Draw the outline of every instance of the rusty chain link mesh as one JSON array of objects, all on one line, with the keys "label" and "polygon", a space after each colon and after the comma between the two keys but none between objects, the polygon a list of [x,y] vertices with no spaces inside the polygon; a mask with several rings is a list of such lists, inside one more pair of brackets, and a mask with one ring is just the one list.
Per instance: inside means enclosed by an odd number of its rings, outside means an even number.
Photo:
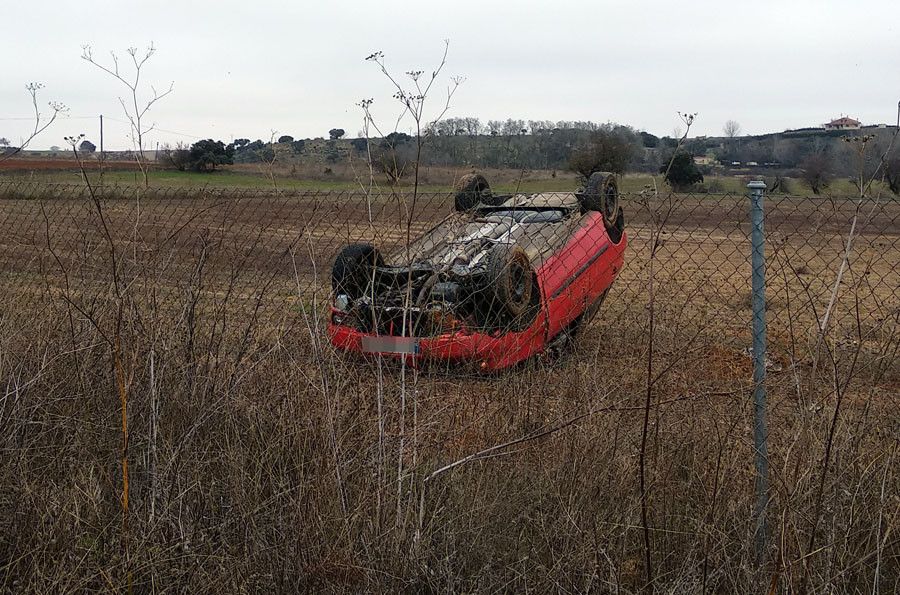
[{"label": "rusty chain link mesh", "polygon": [[[337,253],[348,243],[368,242],[385,254],[402,254],[404,247],[453,212],[451,194],[366,194],[359,192],[299,192],[279,190],[109,187],[96,191],[96,202],[85,187],[31,183],[0,183],[0,261],[2,268],[0,295],[7,302],[27,295],[36,300],[95,301],[114,295],[114,275],[123,288],[160,308],[183,309],[192,302],[225,303],[234,317],[253,315],[274,324],[298,324],[303,317],[303,305],[324,307],[330,299],[331,267]],[[854,341],[860,329],[873,348],[896,332],[900,286],[900,205],[896,198],[830,198],[769,195],[765,201],[769,339],[776,345],[813,340],[835,293],[828,329],[837,341]],[[628,240],[625,265],[596,324],[634,324],[642,318],[649,290],[651,245],[658,244],[652,269],[659,315],[674,316],[723,342],[749,343],[749,211],[747,196],[703,194],[623,195],[619,198],[625,213]],[[845,272],[836,293],[834,289],[854,215],[858,217]],[[110,252],[107,232],[115,248]]]},{"label": "rusty chain link mesh", "polygon": [[[636,591],[641,588],[638,452],[646,441],[650,545],[661,585],[675,575],[673,590],[707,590],[733,590],[756,580],[752,572],[751,307],[749,198],[743,194],[622,193],[627,241],[624,265],[597,315],[561,358],[540,356],[506,374],[486,375],[462,365],[432,373],[385,359],[355,358],[330,348],[326,326],[332,302],[331,274],[335,257],[348,243],[371,243],[393,262],[408,262],[416,238],[455,213],[453,195],[192,188],[81,187],[16,182],[0,184],[0,426],[0,510],[0,552],[25,590],[41,590],[67,571],[91,589],[130,584],[221,584],[228,590],[278,590],[271,578],[285,572],[313,591],[335,579],[351,590],[404,590],[424,563],[456,576],[460,568],[488,568],[509,585],[519,580],[523,550],[547,571],[545,589],[583,590],[597,576],[597,542],[608,545],[610,568]],[[769,416],[773,524],[779,522],[778,560],[810,560],[811,585],[871,586],[878,554],[896,560],[897,542],[877,533],[896,506],[883,496],[896,482],[889,451],[896,446],[900,331],[900,201],[895,197],[804,197],[773,194],[765,197]],[[578,251],[538,275],[571,278],[603,247],[581,242]],[[549,262],[541,253],[562,223],[551,223],[530,239],[533,265]],[[835,579],[831,554],[812,557],[827,539],[835,558],[861,561]],[[129,459],[131,508],[122,513],[120,457]],[[491,215],[469,221],[474,243],[497,240],[477,233]],[[345,562],[333,562],[332,542],[350,553]],[[785,570],[795,584],[805,571],[798,562]],[[824,469],[823,453],[834,438],[834,463]],[[897,568],[884,565],[883,581],[896,582]],[[572,194],[549,194],[543,200],[572,201]],[[188,538],[197,560],[184,565]],[[585,291],[576,282],[559,291]]]}]

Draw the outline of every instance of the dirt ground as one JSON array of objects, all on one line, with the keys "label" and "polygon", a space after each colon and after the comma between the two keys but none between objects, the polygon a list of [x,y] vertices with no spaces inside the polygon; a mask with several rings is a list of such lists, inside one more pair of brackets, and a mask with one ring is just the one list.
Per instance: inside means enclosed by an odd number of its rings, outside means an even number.
[{"label": "dirt ground", "polygon": [[[0,200],[0,264],[4,273],[0,291],[42,290],[46,286],[63,287],[67,272],[70,285],[108,284],[108,253],[104,241],[107,230],[119,248],[117,264],[124,275],[152,283],[157,299],[179,299],[200,274],[202,291],[214,296],[226,290],[249,299],[267,289],[262,309],[280,313],[288,302],[326,298],[331,262],[338,251],[349,242],[371,242],[387,253],[398,249],[451,212],[450,196],[430,193],[416,198],[382,195],[369,197],[351,193],[301,193],[291,194],[215,193],[198,198],[185,198],[102,201],[103,225],[91,200]],[[629,241],[626,263],[609,302],[611,311],[623,311],[647,299],[651,239],[662,221],[660,244],[654,265],[655,291],[666,298],[659,311],[696,316],[691,324],[702,324],[709,331],[722,332],[722,344],[746,342],[749,317],[749,231],[747,198],[741,196],[679,195],[663,199],[631,194],[623,197]],[[768,309],[770,336],[778,340],[810,332],[829,301],[856,206],[855,201],[782,197],[767,201]],[[900,203],[895,200],[862,204],[856,238],[832,318],[835,332],[854,335],[857,297],[862,321],[872,333],[883,333],[895,323],[900,289]]]},{"label": "dirt ground", "polygon": [[[18,157],[0,160],[0,172],[45,171],[63,170],[67,171],[80,170],[80,165],[71,155],[65,157],[51,158],[40,158]],[[132,171],[138,169],[137,163],[132,160],[126,161],[106,160],[103,167],[109,170],[123,170]],[[88,158],[82,162],[86,170],[94,170],[99,168],[99,163],[96,159]]]}]

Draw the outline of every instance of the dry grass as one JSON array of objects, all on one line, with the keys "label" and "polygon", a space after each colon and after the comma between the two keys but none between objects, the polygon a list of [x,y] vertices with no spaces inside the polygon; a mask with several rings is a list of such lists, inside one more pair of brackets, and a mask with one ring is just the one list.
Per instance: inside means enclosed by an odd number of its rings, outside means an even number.
[{"label": "dry grass", "polygon": [[[356,361],[333,352],[324,342],[322,314],[330,255],[351,238],[400,243],[399,205],[387,197],[374,202],[375,227],[368,227],[359,197],[319,197],[310,203],[291,197],[224,202],[214,199],[102,203],[103,222],[85,202],[4,201],[0,206],[2,267],[0,333],[0,591],[261,591],[638,591],[644,589],[637,467],[647,358],[646,234],[655,202],[632,198],[629,260],[598,321],[583,334],[578,351],[557,361],[539,360],[499,376],[474,376],[462,370],[410,370],[391,362]],[[898,419],[898,204],[888,203],[864,227],[818,367],[811,333],[829,294],[847,206],[799,200],[771,204],[769,413],[773,535],[767,564],[758,569],[753,555],[753,470],[747,249],[742,198],[678,198],[660,254],[656,281],[655,386],[648,447],[649,508],[655,589],[665,592],[758,592],[774,584],[781,593],[798,589],[805,573],[813,592],[894,592],[900,582]],[[125,381],[128,397],[130,507],[123,525],[119,379]],[[836,430],[820,511],[816,505],[825,441],[834,416],[835,386],[845,383],[847,396]],[[522,437],[531,438],[425,480],[436,469],[486,448]],[[423,226],[446,211],[448,202],[427,200],[415,220]],[[820,536],[813,552],[805,548],[816,515]],[[105,221],[116,257],[116,271],[102,228]],[[112,366],[116,344],[123,369]]]}]

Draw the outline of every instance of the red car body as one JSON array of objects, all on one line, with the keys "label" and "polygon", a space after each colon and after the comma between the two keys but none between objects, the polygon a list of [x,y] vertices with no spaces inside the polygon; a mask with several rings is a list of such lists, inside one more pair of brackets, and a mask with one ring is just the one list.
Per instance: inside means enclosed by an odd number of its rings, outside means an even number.
[{"label": "red car body", "polygon": [[332,344],[338,349],[359,353],[379,353],[407,359],[413,365],[426,360],[448,362],[475,362],[482,370],[498,370],[512,366],[546,350],[553,340],[568,328],[595,313],[622,268],[627,241],[619,209],[618,233],[599,211],[583,211],[570,215],[578,219],[570,224],[573,228],[564,242],[543,257],[534,270],[540,297],[540,310],[525,329],[511,331],[470,328],[462,324],[450,331],[431,336],[413,337],[400,337],[369,332],[344,323],[342,310],[333,306],[327,329]]}]

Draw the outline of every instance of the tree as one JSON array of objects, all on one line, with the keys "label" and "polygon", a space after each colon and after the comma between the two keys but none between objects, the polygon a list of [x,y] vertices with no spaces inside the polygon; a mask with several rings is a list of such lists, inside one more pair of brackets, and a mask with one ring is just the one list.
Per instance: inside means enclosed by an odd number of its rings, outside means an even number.
[{"label": "tree", "polygon": [[569,161],[569,169],[578,173],[585,179],[589,178],[592,173],[600,171],[607,171],[620,174],[624,172],[634,152],[634,144],[629,131],[624,127],[614,127],[608,126],[591,134],[589,141],[572,151]]},{"label": "tree", "polygon": [[85,139],[79,144],[78,148],[79,152],[84,153],[88,153],[88,154],[96,152],[96,145],[89,140]]},{"label": "tree", "polygon": [[305,141],[301,139],[291,141],[291,147],[294,153],[298,154],[302,153],[305,146]]},{"label": "tree", "polygon": [[340,160],[341,154],[336,145],[335,140],[331,140],[326,143],[324,154],[326,162],[333,164],[338,162]]},{"label": "tree", "polygon": [[4,137],[0,137],[0,147],[7,147],[10,145],[10,141],[8,139]]},{"label": "tree", "polygon": [[288,135],[283,135],[278,138],[277,142],[280,143],[291,143],[295,140],[292,136]]},{"label": "tree", "polygon": [[233,164],[234,144],[225,145],[222,141],[215,141],[211,139],[207,139],[196,142],[190,147],[189,158],[190,167],[196,171],[214,171],[218,165]]},{"label": "tree", "polygon": [[179,171],[185,171],[190,165],[190,149],[186,144],[179,142],[173,150],[170,145],[166,144],[162,146],[158,160],[164,167],[177,169]]},{"label": "tree", "polygon": [[900,195],[900,153],[887,159],[883,166],[883,172],[884,180],[888,185],[890,190],[895,194]]},{"label": "tree", "polygon": [[350,141],[352,147],[358,152],[362,153],[366,152],[368,144],[368,140],[365,138],[355,138]]},{"label": "tree", "polygon": [[134,157],[142,174],[144,187],[149,187],[149,168],[144,150],[144,138],[154,127],[153,123],[148,124],[145,117],[154,105],[173,91],[174,83],[162,92],[158,92],[155,86],[147,84],[150,90],[149,99],[140,97],[147,91],[141,88],[143,67],[156,51],[152,42],[142,54],[136,47],[127,48],[126,53],[130,56],[133,73],[129,75],[120,65],[116,54],[112,52],[112,61],[108,66],[94,60],[90,45],[83,46],[82,59],[116,79],[129,90],[129,98],[119,100],[130,126],[130,134],[134,149]]},{"label": "tree", "polygon": [[658,171],[665,174],[665,180],[675,191],[683,191],[689,188],[692,184],[703,182],[704,178],[694,162],[692,155],[685,151],[680,150],[665,160],[663,164]]},{"label": "tree", "polygon": [[253,163],[263,161],[271,162],[275,157],[274,149],[271,144],[266,143],[259,139],[251,142],[247,139],[236,139],[234,142],[234,157],[238,162],[245,163]]},{"label": "tree", "polygon": [[409,143],[412,141],[412,137],[406,133],[398,132],[392,132],[385,136],[380,145],[383,147],[395,147],[400,145]]},{"label": "tree", "polygon": [[644,131],[640,131],[639,134],[643,146],[647,148],[655,148],[660,144],[660,139],[656,136],[650,133]]},{"label": "tree", "polygon": [[406,144],[395,147],[382,143],[377,149],[372,152],[372,164],[376,171],[383,173],[390,184],[395,185],[412,172],[414,168],[415,156],[412,145]]},{"label": "tree", "polygon": [[737,121],[733,120],[727,120],[723,127],[723,133],[727,138],[732,139],[740,135],[741,131],[741,126]]},{"label": "tree", "polygon": [[329,130],[330,139],[335,140],[339,139],[344,136],[345,132],[343,129],[335,128]]},{"label": "tree", "polygon": [[502,125],[501,134],[504,136],[516,136],[525,126],[524,120],[507,119]]},{"label": "tree", "polygon": [[27,147],[31,141],[50,126],[56,119],[59,113],[68,111],[68,109],[64,104],[54,101],[48,102],[52,112],[49,118],[45,118],[40,111],[38,101],[38,92],[45,87],[40,83],[30,83],[26,85],[26,89],[30,95],[34,113],[33,118],[34,125],[33,129],[29,135],[21,141],[17,147],[11,147],[9,139],[3,138],[0,146],[5,148],[0,154],[1,160],[5,160],[15,155]]},{"label": "tree", "polygon": [[802,171],[801,178],[807,184],[814,194],[818,194],[829,186],[831,182],[831,167],[830,160],[822,153],[815,153],[808,156],[800,162],[800,167]]}]

